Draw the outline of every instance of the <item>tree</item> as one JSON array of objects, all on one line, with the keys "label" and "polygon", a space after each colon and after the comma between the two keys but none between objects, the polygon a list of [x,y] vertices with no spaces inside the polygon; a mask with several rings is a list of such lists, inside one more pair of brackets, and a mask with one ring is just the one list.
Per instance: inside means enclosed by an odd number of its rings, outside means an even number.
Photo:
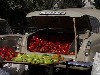
[{"label": "tree", "polygon": [[75,6],[75,8],[79,7],[80,8],[84,6],[84,2],[81,0],[65,0],[66,6],[67,7],[74,8]]},{"label": "tree", "polygon": [[97,9],[100,9],[100,0],[94,0],[95,4],[94,4]]}]

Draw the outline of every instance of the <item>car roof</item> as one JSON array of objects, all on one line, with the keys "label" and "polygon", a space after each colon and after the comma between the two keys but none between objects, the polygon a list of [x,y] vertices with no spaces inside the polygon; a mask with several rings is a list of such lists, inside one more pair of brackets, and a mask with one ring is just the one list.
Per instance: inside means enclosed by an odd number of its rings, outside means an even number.
[{"label": "car roof", "polygon": [[[100,21],[100,10],[94,8],[94,9],[88,9],[88,8],[67,8],[67,9],[61,9],[56,11],[63,11],[66,12],[66,15],[59,15],[60,16],[80,17],[84,15],[88,15],[95,17]],[[39,14],[41,11],[35,11],[35,12],[31,12],[26,15],[26,17],[32,17],[32,16],[41,16],[41,15],[39,15]],[[53,11],[53,10],[43,10],[43,11]],[[50,15],[50,16],[58,16],[58,15]],[[43,15],[42,16],[43,16]],[[45,16],[45,15],[44,15]]]}]

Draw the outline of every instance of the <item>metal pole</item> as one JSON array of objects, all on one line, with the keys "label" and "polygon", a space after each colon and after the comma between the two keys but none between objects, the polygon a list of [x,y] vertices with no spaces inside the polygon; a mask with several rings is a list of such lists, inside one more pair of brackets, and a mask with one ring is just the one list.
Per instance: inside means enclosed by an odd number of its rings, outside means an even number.
[{"label": "metal pole", "polygon": [[76,28],[75,23],[76,25],[75,20],[75,18],[73,18],[74,27],[75,39],[75,58],[77,58],[77,37]]}]

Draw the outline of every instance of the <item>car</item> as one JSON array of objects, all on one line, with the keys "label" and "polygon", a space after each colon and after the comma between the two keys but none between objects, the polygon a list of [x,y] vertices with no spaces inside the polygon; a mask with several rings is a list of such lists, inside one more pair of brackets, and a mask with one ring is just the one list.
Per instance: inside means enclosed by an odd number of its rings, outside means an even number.
[{"label": "car", "polygon": [[[35,33],[41,33],[44,29],[44,32],[46,32],[45,29],[51,30],[53,34],[53,30],[55,32],[57,29],[59,33],[59,30],[63,32],[65,31],[67,36],[68,33],[69,36],[68,37],[72,38],[71,41],[72,39],[74,40],[70,43],[72,43],[71,46],[71,50],[75,52],[75,55],[63,55],[66,57],[66,61],[68,59],[72,59],[74,61],[91,62],[87,60],[86,60],[89,56],[87,52],[91,51],[90,48],[91,41],[86,40],[89,39],[91,37],[92,37],[93,34],[90,32],[92,32],[92,28],[91,24],[89,20],[89,15],[87,15],[83,13],[78,12],[71,10],[56,10],[58,11],[50,10],[45,10],[41,11],[37,11],[28,13],[26,17],[27,17],[27,20],[31,27],[36,27],[38,31],[31,33],[30,32],[27,36],[27,40],[32,34],[34,37]],[[88,46],[89,50],[87,51],[86,49],[88,48],[86,48],[88,45],[89,43],[89,48]],[[73,35],[73,38],[69,35],[69,34]],[[83,46],[84,44],[84,48]],[[28,49],[27,47],[26,49]],[[28,43],[28,40],[27,41]]]}]

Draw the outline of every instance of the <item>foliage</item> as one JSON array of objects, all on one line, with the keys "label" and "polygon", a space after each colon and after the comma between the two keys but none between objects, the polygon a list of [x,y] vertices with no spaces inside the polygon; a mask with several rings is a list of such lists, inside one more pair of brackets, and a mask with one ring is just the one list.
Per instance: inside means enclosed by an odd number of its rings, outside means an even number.
[{"label": "foliage", "polygon": [[20,9],[24,11],[24,12],[28,12],[38,10],[42,10],[53,9],[54,5],[57,3],[58,4],[58,8],[62,8],[75,7],[82,7],[83,5],[83,4],[82,0],[0,0],[2,4],[0,4],[4,6],[2,7],[8,8],[5,10],[13,9],[11,10]]},{"label": "foliage", "polygon": [[100,9],[100,0],[94,0],[95,4],[94,4],[97,9]]}]

